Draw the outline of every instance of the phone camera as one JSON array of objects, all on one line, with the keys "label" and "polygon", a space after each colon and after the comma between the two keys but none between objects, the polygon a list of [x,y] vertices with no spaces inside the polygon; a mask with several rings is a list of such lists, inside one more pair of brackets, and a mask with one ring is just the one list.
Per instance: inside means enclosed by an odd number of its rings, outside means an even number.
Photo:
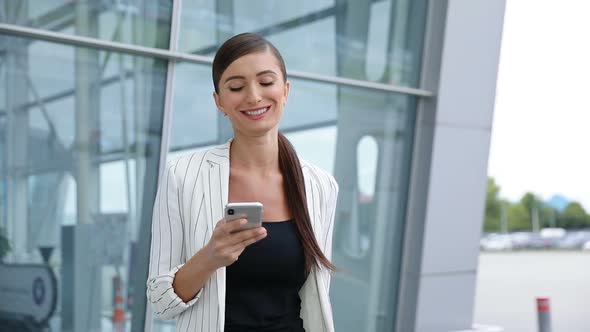
[{"label": "phone camera", "polygon": [[234,209],[228,209],[228,215],[234,215]]}]

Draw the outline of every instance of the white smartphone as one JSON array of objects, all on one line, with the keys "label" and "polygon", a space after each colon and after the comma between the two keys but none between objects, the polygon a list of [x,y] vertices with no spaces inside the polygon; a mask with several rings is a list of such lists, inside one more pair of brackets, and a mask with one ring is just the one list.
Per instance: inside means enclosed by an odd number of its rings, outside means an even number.
[{"label": "white smartphone", "polygon": [[245,218],[249,221],[241,227],[240,230],[243,230],[252,228],[257,227],[262,225],[263,204],[259,202],[241,202],[239,203],[228,203],[225,208],[225,220],[228,221],[234,220],[240,218]]}]

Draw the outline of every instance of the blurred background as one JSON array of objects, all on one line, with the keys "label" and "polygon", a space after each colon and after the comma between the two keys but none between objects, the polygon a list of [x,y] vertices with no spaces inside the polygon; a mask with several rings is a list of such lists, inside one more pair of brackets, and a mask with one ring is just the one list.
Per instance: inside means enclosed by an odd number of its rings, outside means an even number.
[{"label": "blurred background", "polygon": [[586,125],[590,122],[590,102],[586,96],[589,85],[586,78],[590,75],[590,45],[582,41],[586,32],[590,30],[590,3],[582,1],[507,1],[505,14],[489,164],[484,229],[481,244],[482,251],[479,263],[475,318],[478,322],[493,322],[504,327],[508,331],[535,331],[536,317],[535,297],[550,297],[554,331],[590,331],[590,200],[590,156],[586,153],[590,135]]},{"label": "blurred background", "polygon": [[160,172],[168,159],[225,142],[233,135],[230,124],[216,109],[212,98],[211,63],[216,49],[230,36],[244,31],[258,32],[276,45],[285,58],[292,90],[281,128],[295,146],[300,156],[332,173],[341,185],[334,234],[333,260],[341,271],[332,278],[331,293],[336,331],[537,331],[535,297],[550,296],[555,330],[588,331],[589,267],[589,186],[589,156],[585,153],[587,109],[588,46],[583,42],[590,9],[580,1],[366,0],[246,0],[78,0],[0,0],[0,331],[175,331],[175,322],[154,319],[145,297],[153,202]]}]

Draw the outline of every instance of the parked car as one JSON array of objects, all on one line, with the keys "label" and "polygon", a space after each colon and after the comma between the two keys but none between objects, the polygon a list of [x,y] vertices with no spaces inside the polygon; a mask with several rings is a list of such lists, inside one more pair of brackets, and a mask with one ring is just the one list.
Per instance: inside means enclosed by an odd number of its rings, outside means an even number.
[{"label": "parked car", "polygon": [[567,231],[563,228],[544,228],[540,230],[540,235],[542,238],[559,239],[564,237],[567,233]]},{"label": "parked car", "polygon": [[553,247],[555,242],[555,240],[551,238],[545,238],[540,236],[540,234],[536,233],[532,233],[527,248],[534,249],[548,249]]},{"label": "parked car", "polygon": [[529,247],[533,249],[543,249],[556,248],[560,240],[565,237],[567,233],[565,229],[561,228],[542,228],[539,233],[533,235],[531,242]]},{"label": "parked car", "polygon": [[515,233],[510,233],[510,237],[512,244],[512,249],[525,249],[530,247],[532,241],[534,236],[533,233],[529,232],[513,232]]},{"label": "parked car", "polygon": [[564,237],[558,240],[556,247],[560,249],[581,249],[586,242],[590,241],[590,231],[583,230],[585,231],[571,231],[567,233]]},{"label": "parked car", "polygon": [[499,234],[493,233],[485,236],[480,240],[480,248],[484,250],[493,251],[508,250],[512,249],[512,243],[511,238],[509,234]]}]

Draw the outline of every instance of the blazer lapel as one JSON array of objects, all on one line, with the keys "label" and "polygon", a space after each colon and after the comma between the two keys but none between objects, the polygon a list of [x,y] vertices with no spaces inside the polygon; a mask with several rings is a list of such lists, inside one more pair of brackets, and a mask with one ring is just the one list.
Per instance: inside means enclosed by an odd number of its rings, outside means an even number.
[{"label": "blazer lapel", "polygon": [[302,172],[304,176],[305,189],[306,195],[306,201],[312,225],[312,229],[317,240],[319,245],[323,243],[320,239],[321,239],[322,228],[320,204],[318,188],[314,187],[313,177],[309,173],[310,171],[302,161],[303,168]]},{"label": "blazer lapel", "polygon": [[[210,149],[207,153],[206,159],[210,167],[209,174],[209,188],[205,188],[206,192],[210,195],[211,214],[210,223],[210,228],[212,232],[217,222],[223,218],[224,208],[228,201],[229,177],[229,152],[231,140],[224,144]],[[226,271],[224,267],[216,270],[216,278],[215,282],[217,287],[219,318],[219,325],[221,329],[224,325],[225,315],[225,285]]]},{"label": "blazer lapel", "polygon": [[[331,313],[329,301],[326,301],[328,295],[325,289],[325,273],[328,273],[322,268],[313,271],[309,278],[313,278],[313,285],[309,285],[307,288],[306,296],[311,297],[311,304],[315,310],[311,309],[308,318],[313,321],[312,327],[319,330],[321,325],[321,331],[333,331],[333,327],[327,324],[331,321]],[[314,187],[313,177],[310,173],[311,171],[307,165],[302,161],[303,168],[302,173],[304,174],[306,197],[309,212],[312,224],[312,228],[317,242],[321,249],[326,250],[321,247],[322,241],[323,225],[319,193],[320,188]]]}]

